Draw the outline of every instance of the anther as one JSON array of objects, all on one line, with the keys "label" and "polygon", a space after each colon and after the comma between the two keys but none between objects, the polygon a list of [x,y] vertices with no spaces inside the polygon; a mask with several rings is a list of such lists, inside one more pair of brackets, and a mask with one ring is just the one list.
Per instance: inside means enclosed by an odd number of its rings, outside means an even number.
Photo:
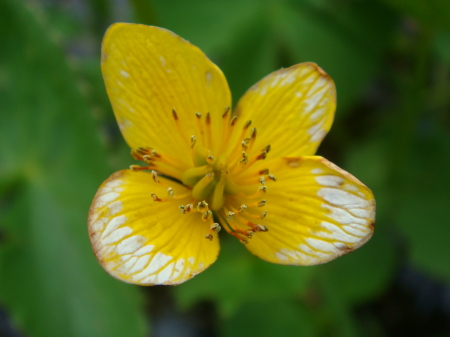
[{"label": "anther", "polygon": [[167,190],[169,196],[172,198],[174,197],[174,192],[172,188],[170,186]]},{"label": "anther", "polygon": [[240,213],[247,209],[247,206],[244,204],[242,204],[238,210],[238,213]]},{"label": "anther", "polygon": [[178,117],[176,112],[174,108],[172,108],[172,115],[175,120],[178,120]]},{"label": "anther", "polygon": [[183,207],[183,208],[185,212],[189,212],[193,209],[193,205],[192,204],[188,204],[184,206]]},{"label": "anther", "polygon": [[151,153],[152,156],[157,158],[161,158],[161,155],[159,153],[158,154],[156,150],[152,150]]},{"label": "anther", "polygon": [[210,230],[215,231],[213,232],[219,233],[221,231],[221,227],[218,223],[214,223],[210,226]]},{"label": "anther", "polygon": [[256,160],[262,160],[266,159],[267,155],[267,152],[265,151],[264,150],[261,154],[256,157]]},{"label": "anther", "polygon": [[277,180],[273,174],[268,174],[268,178],[274,181],[275,183]]},{"label": "anther", "polygon": [[206,123],[208,126],[211,122],[211,119],[209,111],[206,116]]},{"label": "anther", "polygon": [[266,202],[266,200],[264,199],[259,202],[258,203],[258,207],[262,207],[265,206]]},{"label": "anther", "polygon": [[260,186],[258,190],[259,191],[264,191],[262,192],[267,193],[267,188],[268,190],[267,186],[263,185],[264,186]]},{"label": "anther", "polygon": [[195,112],[196,117],[199,119],[201,119],[202,115],[200,112]]},{"label": "anther", "polygon": [[213,236],[211,234],[207,234],[206,236],[205,234],[205,238],[211,241],[213,240]]},{"label": "anther", "polygon": [[268,212],[263,212],[260,217],[260,219],[264,219],[266,217],[267,213]]},{"label": "anther", "polygon": [[248,239],[240,239],[239,241],[243,244],[248,244],[249,243]]},{"label": "anther", "polygon": [[244,141],[241,142],[241,143],[243,150],[247,150],[248,148],[248,143]]},{"label": "anther", "polygon": [[185,214],[186,213],[185,206],[181,205],[179,206],[181,213],[181,214]]},{"label": "anther", "polygon": [[130,165],[130,170],[133,171],[139,171],[143,169],[141,166],[137,165]]},{"label": "anther", "polygon": [[231,118],[230,122],[230,126],[234,126],[236,124],[237,120],[238,117],[235,115]]},{"label": "anther", "polygon": [[254,232],[250,230],[251,231],[247,231],[247,236],[250,240],[253,236],[254,234]]},{"label": "anther", "polygon": [[239,160],[239,164],[242,164],[240,165],[245,166],[248,162],[248,157],[247,153],[243,151],[242,153],[242,157],[240,161]]},{"label": "anther", "polygon": [[205,211],[207,212],[202,213],[201,217],[203,221],[206,221],[211,218],[212,214],[212,211],[210,210]]},{"label": "anther", "polygon": [[197,206],[197,210],[202,213],[207,212],[209,208],[208,207],[208,203],[205,202],[207,201],[202,201],[200,202],[199,202]]},{"label": "anther", "polygon": [[262,185],[266,184],[265,183],[265,179],[264,176],[261,176],[259,180]]},{"label": "anther", "polygon": [[152,159],[150,155],[144,155],[142,159],[143,159],[143,161],[149,164],[151,163]]},{"label": "anther", "polygon": [[253,139],[256,138],[257,133],[257,129],[256,128],[252,128],[251,134],[251,138]]},{"label": "anther", "polygon": [[193,134],[190,139],[190,145],[192,149],[195,145],[196,143],[196,138]]},{"label": "anther", "polygon": [[229,105],[228,107],[226,107],[222,116],[224,118],[226,118],[227,117],[230,110],[230,109]]},{"label": "anther", "polygon": [[152,196],[153,201],[157,202],[161,202],[163,200],[159,198],[158,198],[155,193],[151,193],[151,198]]},{"label": "anther", "polygon": [[256,224],[254,228],[255,231],[260,232],[267,232],[268,230],[269,229],[265,226],[260,224]]},{"label": "anther", "polygon": [[211,155],[207,155],[207,156],[206,160],[208,164],[213,164],[214,161],[214,157]]},{"label": "anther", "polygon": [[231,211],[229,211],[227,215],[227,219],[229,220],[233,220],[233,215],[234,217],[235,213]]},{"label": "anther", "polygon": [[270,145],[266,146],[266,147],[262,149],[262,153],[263,152],[269,153],[271,149],[271,145]]},{"label": "anther", "polygon": [[151,173],[153,180],[157,183],[159,183],[158,175],[156,171],[152,170]]},{"label": "anther", "polygon": [[261,170],[257,173],[260,175],[265,175],[269,174],[269,170],[270,169],[266,168]]},{"label": "anther", "polygon": [[252,122],[253,121],[249,120],[245,123],[244,128],[244,129],[248,129],[249,125],[250,126]]}]

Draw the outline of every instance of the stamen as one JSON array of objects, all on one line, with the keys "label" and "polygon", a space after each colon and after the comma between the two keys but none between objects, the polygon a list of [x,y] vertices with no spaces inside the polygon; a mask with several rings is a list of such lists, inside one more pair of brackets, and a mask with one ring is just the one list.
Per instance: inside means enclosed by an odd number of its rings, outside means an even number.
[{"label": "stamen", "polygon": [[231,221],[233,220],[233,216],[236,214],[233,212],[229,211],[227,215],[227,219]]},{"label": "stamen", "polygon": [[206,145],[205,142],[205,136],[202,121],[201,123],[202,114],[199,112],[195,112],[196,119],[197,121],[197,125],[200,133],[199,138],[200,139],[202,140],[204,145]]},{"label": "stamen", "polygon": [[206,143],[209,149],[213,149],[214,143],[213,145],[212,137],[211,118],[209,111],[206,116],[206,122],[205,120],[206,126]]},{"label": "stamen", "polygon": [[196,143],[196,137],[193,135],[191,135],[190,140],[190,145],[192,149],[195,145]]},{"label": "stamen", "polygon": [[243,151],[242,153],[242,157],[239,161],[238,163],[242,165],[243,166],[245,166],[248,162],[248,157],[247,153]]},{"label": "stamen", "polygon": [[172,188],[173,187],[169,187],[167,190],[168,194],[171,198],[174,198],[174,192]]},{"label": "stamen", "polygon": [[221,226],[217,223],[213,223],[210,228],[210,230],[215,231],[213,232],[219,233],[221,230]]},{"label": "stamen", "polygon": [[268,230],[269,229],[265,226],[260,224],[257,224],[255,228],[257,230],[255,231],[263,232],[267,232]]},{"label": "stamen", "polygon": [[222,118],[226,119],[231,108],[229,107],[231,106],[227,106],[224,110],[224,112],[222,116]]},{"label": "stamen", "polygon": [[203,213],[209,210],[208,203],[205,202],[207,201],[202,200],[204,201],[199,202],[197,206],[197,210],[202,213]]},{"label": "stamen", "polygon": [[206,159],[207,163],[211,165],[212,165],[214,161],[214,157],[211,155],[209,153]]},{"label": "stamen", "polygon": [[258,207],[262,207],[265,206],[266,202],[266,199],[264,199],[259,202],[258,203]]},{"label": "stamen", "polygon": [[134,172],[144,170],[145,168],[138,165],[130,165],[130,170],[132,171],[136,171]]},{"label": "stamen", "polygon": [[175,121],[179,120],[178,119],[178,116],[174,108],[172,108],[172,115]]},{"label": "stamen", "polygon": [[244,204],[242,204],[238,210],[238,213],[240,213],[247,209],[247,206]]},{"label": "stamen", "polygon": [[210,219],[212,215],[212,211],[211,210],[207,210],[207,211],[202,213],[201,217],[203,221],[206,221]]},{"label": "stamen", "polygon": [[157,183],[159,183],[158,175],[156,171],[154,169],[151,173],[153,180]]},{"label": "stamen", "polygon": [[178,115],[174,108],[172,108],[172,116],[178,131],[178,134],[181,140],[181,142],[184,146],[186,144],[186,140],[188,139],[180,122],[180,120],[178,117]]},{"label": "stamen", "polygon": [[260,175],[265,175],[269,174],[269,170],[270,169],[266,168],[261,170],[257,173]]},{"label": "stamen", "polygon": [[163,200],[157,197],[155,193],[151,193],[151,198],[152,196],[153,201],[158,202],[162,202]]},{"label": "stamen", "polygon": [[274,181],[275,183],[277,180],[273,174],[268,174],[268,178]]},{"label": "stamen", "polygon": [[261,176],[259,180],[262,185],[266,184],[265,183],[265,179],[264,176]]},{"label": "stamen", "polygon": [[161,158],[161,155],[159,153],[158,154],[156,150],[152,150],[151,153],[154,158]]},{"label": "stamen", "polygon": [[261,150],[263,151],[261,152],[264,152],[269,153],[271,149],[271,145],[270,144]]},{"label": "stamen", "polygon": [[204,237],[207,239],[211,241],[213,240],[213,235],[212,234],[208,234]]},{"label": "stamen", "polygon": [[222,128],[223,131],[222,136],[222,141],[221,145],[219,149],[219,153],[221,153],[223,152],[225,147],[228,145],[228,141],[231,134],[229,131],[230,122],[228,117],[230,110],[231,110],[229,106],[224,109],[224,112],[222,116],[223,123]]},{"label": "stamen", "polygon": [[241,145],[244,151],[248,149],[248,144],[245,140],[241,142]]},{"label": "stamen", "polygon": [[236,123],[238,118],[235,114],[231,119],[230,122],[230,126],[233,127]]}]

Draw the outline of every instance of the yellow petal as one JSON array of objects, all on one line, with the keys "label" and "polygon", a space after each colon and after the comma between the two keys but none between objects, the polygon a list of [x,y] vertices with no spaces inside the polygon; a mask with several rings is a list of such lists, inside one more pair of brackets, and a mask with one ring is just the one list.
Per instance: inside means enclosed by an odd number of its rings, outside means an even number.
[{"label": "yellow petal", "polygon": [[336,96],[334,82],[323,70],[313,63],[301,63],[286,69],[281,69],[270,74],[257,83],[247,91],[238,103],[236,109],[241,125],[248,120],[252,120],[252,125],[259,131],[253,149],[259,151],[270,143],[271,147],[270,157],[314,155],[322,140],[331,127],[334,116],[336,104]]},{"label": "yellow petal", "polygon": [[[157,27],[134,24],[117,23],[111,26],[105,34],[102,47],[102,71],[107,91],[118,123],[124,137],[131,148],[150,147],[161,153],[165,153],[187,163],[191,162],[190,149],[190,135],[201,137],[195,115],[195,111],[205,115],[210,111],[213,128],[220,130],[222,123],[221,116],[225,108],[232,103],[229,88],[222,71],[204,55],[201,50],[170,31]],[[171,108],[174,108],[178,117],[177,123],[173,117]],[[215,137],[221,137],[221,134],[216,132]]]},{"label": "yellow petal", "polygon": [[[267,261],[280,264],[297,265],[313,265],[327,262],[342,255],[352,251],[367,242],[372,235],[374,229],[375,213],[375,202],[372,192],[358,180],[350,174],[323,158],[315,156],[309,157],[285,158],[270,161],[266,163],[278,181],[266,181],[268,190],[264,197],[266,205],[256,211],[267,211],[266,217],[258,223],[267,227],[268,232],[256,233],[246,246],[250,252]],[[242,198],[236,204],[248,202]],[[242,212],[242,218],[247,213]]]},{"label": "yellow petal", "polygon": [[[151,174],[144,172],[133,172],[129,170],[123,170],[114,174],[101,185],[93,201],[89,214],[89,232],[92,246],[97,258],[106,271],[113,276],[125,282],[143,285],[166,284],[174,285],[182,283],[204,270],[216,260],[219,250],[219,244],[217,236],[211,241],[204,238],[209,232],[209,226],[202,221],[199,213],[189,214],[181,214],[179,206],[189,203],[189,198],[175,200],[168,197],[167,188],[153,181]],[[161,178],[158,179],[172,187],[176,197],[188,192],[186,188],[172,181]],[[169,200],[160,202],[152,200],[151,192],[159,198]]]}]

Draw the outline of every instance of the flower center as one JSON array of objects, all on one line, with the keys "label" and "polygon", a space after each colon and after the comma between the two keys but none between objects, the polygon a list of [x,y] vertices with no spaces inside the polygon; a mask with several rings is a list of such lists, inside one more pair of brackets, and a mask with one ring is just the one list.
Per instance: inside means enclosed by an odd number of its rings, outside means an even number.
[{"label": "flower center", "polygon": [[[213,143],[211,120],[209,112],[204,119],[201,113],[196,112],[195,116],[198,133],[187,138],[180,124],[176,111],[172,109],[172,115],[179,132],[185,139],[189,139],[189,144],[191,155],[191,165],[183,166],[180,161],[165,154],[161,154],[150,148],[139,148],[132,151],[132,156],[136,159],[145,161],[149,166],[143,167],[132,165],[131,170],[151,170],[154,181],[167,187],[168,199],[152,194],[153,200],[157,202],[190,198],[190,203],[185,205],[178,205],[182,213],[199,212],[203,221],[209,222],[209,231],[205,238],[212,240],[214,234],[221,230],[219,223],[213,223],[213,213],[227,225],[227,231],[236,237],[243,243],[247,243],[255,232],[264,232],[268,230],[264,225],[254,223],[255,219],[263,220],[268,212],[257,212],[251,211],[264,206],[266,202],[262,197],[267,193],[266,179],[276,181],[275,177],[267,169],[259,170],[250,170],[255,162],[265,159],[270,150],[270,145],[264,147],[261,151],[256,153],[252,150],[257,134],[256,128],[250,128],[251,121],[244,122],[237,142],[233,147],[229,144],[237,138],[232,136],[236,132],[237,116],[229,117],[230,108],[226,108],[222,118],[222,140],[219,145]],[[172,188],[159,180],[158,173],[180,182],[190,190],[186,193],[181,195],[175,195]],[[259,183],[257,190],[250,190],[254,183]],[[211,149],[215,149],[216,153],[212,153]],[[245,204],[237,202],[245,200]]]}]

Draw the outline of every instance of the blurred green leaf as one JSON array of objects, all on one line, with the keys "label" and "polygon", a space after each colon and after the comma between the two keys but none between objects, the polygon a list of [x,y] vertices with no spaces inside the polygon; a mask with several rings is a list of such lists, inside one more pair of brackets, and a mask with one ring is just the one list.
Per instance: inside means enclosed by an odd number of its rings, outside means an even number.
[{"label": "blurred green leaf", "polygon": [[320,277],[328,279],[329,287],[340,296],[340,298],[350,305],[359,305],[380,296],[393,279],[398,262],[395,255],[395,251],[394,242],[390,241],[385,230],[375,230],[374,237],[367,243],[356,251],[338,259],[321,267]]},{"label": "blurred green leaf", "polygon": [[299,302],[296,302],[292,299],[282,299],[269,301],[257,300],[247,303],[240,308],[233,316],[223,322],[223,327],[221,336],[225,337],[272,336],[285,336],[283,337],[298,336],[313,337],[318,335],[312,320],[311,315]]},{"label": "blurred green leaf", "polygon": [[425,1],[421,0],[384,0],[388,3],[401,12],[406,13],[414,17],[429,27],[450,29],[450,8],[448,0],[429,0]]},{"label": "blurred green leaf", "polygon": [[0,245],[0,298],[10,312],[12,320],[26,335],[47,337],[74,336],[143,336],[144,330],[142,303],[135,288],[115,281],[102,270],[92,253],[87,235],[86,220],[90,202],[98,186],[109,175],[106,156],[100,144],[87,104],[76,88],[74,76],[65,62],[62,52],[49,39],[47,33],[35,19],[38,9],[34,9],[33,14],[20,2],[9,0],[0,2],[0,38],[1,44],[0,65],[0,163],[0,185],[8,185],[0,199],[0,224],[5,236]]},{"label": "blurred green leaf", "polygon": [[291,298],[301,294],[306,290],[315,268],[277,265],[263,261],[252,255],[234,238],[224,237],[221,241],[221,253],[218,259],[209,269],[195,277],[194,281],[186,283],[174,289],[176,295],[180,305],[184,307],[191,306],[200,300],[215,300],[223,317],[229,317],[233,314],[246,302],[258,300],[271,300]]},{"label": "blurred green leaf", "polygon": [[309,4],[305,1],[292,1],[274,3],[271,19],[292,54],[291,59],[296,63],[306,61],[311,61],[316,63],[330,75],[336,83],[338,95],[338,111],[337,118],[341,118],[358,97],[360,97],[368,83],[378,71],[382,70],[382,56],[386,51],[389,45],[390,33],[395,27],[397,17],[387,8],[375,2],[358,1],[345,6],[333,5],[331,1],[328,6],[317,6]]},{"label": "blurred green leaf", "polygon": [[422,122],[422,134],[414,140],[408,161],[405,166],[403,178],[400,185],[402,189],[401,193],[402,197],[398,200],[397,209],[397,220],[407,238],[409,239],[412,261],[425,270],[450,280],[450,266],[449,262],[450,248],[448,241],[450,234],[450,229],[448,225],[448,205],[450,205],[450,195],[448,191],[450,184],[449,168],[450,164],[450,135],[438,125],[436,121],[428,120]]}]

